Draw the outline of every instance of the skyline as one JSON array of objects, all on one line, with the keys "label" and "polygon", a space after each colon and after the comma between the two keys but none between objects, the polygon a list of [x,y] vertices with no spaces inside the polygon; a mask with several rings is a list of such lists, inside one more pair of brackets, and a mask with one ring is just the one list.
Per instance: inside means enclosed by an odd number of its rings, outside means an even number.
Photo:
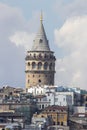
[{"label": "skyline", "polygon": [[21,87],[25,87],[25,61],[26,51],[30,49],[33,43],[33,41],[37,33],[39,27],[41,10],[43,11],[43,22],[46,34],[49,41],[49,43],[51,50],[55,52],[56,60],[57,58],[56,64],[56,68],[55,85],[61,85],[75,87],[80,87],[84,89],[86,89],[87,79],[86,81],[87,61],[87,28],[87,1],[85,0],[66,0],[66,2],[63,0],[58,0],[50,1],[50,3],[45,0],[44,1],[40,0],[35,1],[33,0],[32,1],[26,0],[25,1],[21,0],[17,1],[18,0],[0,0],[0,33],[0,82],[0,86],[7,85]]}]

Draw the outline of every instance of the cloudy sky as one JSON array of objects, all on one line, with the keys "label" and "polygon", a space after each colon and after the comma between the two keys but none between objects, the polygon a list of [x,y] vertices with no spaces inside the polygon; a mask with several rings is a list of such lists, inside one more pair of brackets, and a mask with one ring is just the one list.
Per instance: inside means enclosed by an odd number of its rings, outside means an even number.
[{"label": "cloudy sky", "polygon": [[49,40],[50,48],[55,52],[56,60],[57,58],[56,64],[56,68],[55,85],[61,85],[75,87],[80,87],[86,90],[87,86],[87,0],[49,0],[51,1],[43,0],[0,0],[0,86],[7,85],[9,85],[15,87],[25,87],[25,59],[26,51],[31,49],[32,44],[36,33],[38,29],[40,21],[39,22],[40,18],[41,9],[43,12],[43,21],[46,33]]}]

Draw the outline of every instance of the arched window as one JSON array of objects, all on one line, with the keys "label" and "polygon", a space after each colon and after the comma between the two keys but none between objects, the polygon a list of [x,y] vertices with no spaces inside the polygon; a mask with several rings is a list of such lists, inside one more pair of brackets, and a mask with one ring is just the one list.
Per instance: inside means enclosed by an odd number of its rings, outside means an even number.
[{"label": "arched window", "polygon": [[49,68],[51,71],[52,69],[52,63],[50,63]]},{"label": "arched window", "polygon": [[46,71],[48,67],[48,63],[46,61],[44,64],[44,68]]},{"label": "arched window", "polygon": [[36,58],[36,54],[34,54],[34,58]]},{"label": "arched window", "polygon": [[36,67],[36,63],[34,62],[32,62],[32,69],[35,69]]},{"label": "arched window", "polygon": [[39,58],[42,58],[41,52],[39,55]]},{"label": "arched window", "polygon": [[40,61],[38,64],[38,68],[40,71],[42,67],[42,63]]},{"label": "arched window", "polygon": [[28,62],[28,66],[30,66],[30,62]]},{"label": "arched window", "polygon": [[45,58],[48,56],[45,54],[44,57]]}]

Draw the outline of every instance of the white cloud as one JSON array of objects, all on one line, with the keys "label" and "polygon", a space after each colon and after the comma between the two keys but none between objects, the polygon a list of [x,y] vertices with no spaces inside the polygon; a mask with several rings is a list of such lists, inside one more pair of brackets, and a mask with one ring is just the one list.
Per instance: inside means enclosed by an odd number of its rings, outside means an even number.
[{"label": "white cloud", "polygon": [[54,9],[57,13],[59,17],[65,20],[67,18],[74,16],[78,16],[79,15],[80,16],[84,14],[87,14],[87,0],[71,0],[67,2],[68,1],[62,0],[58,0],[60,1],[56,0],[55,4],[54,5]]},{"label": "white cloud", "polygon": [[16,46],[22,46],[26,49],[24,50],[30,50],[32,46],[33,40],[35,36],[35,35],[33,32],[32,34],[27,32],[16,32],[14,35],[10,36],[11,43],[12,42],[16,44]]},{"label": "white cloud", "polygon": [[[67,20],[66,21],[60,29],[55,29],[54,35],[55,33],[55,38],[56,44],[57,44],[59,48],[63,49],[64,53],[65,54],[63,58],[57,60],[56,71],[57,69],[57,80],[56,80],[58,84],[68,85],[77,87],[86,88],[87,82],[86,78],[87,74],[87,17],[86,15],[84,16],[73,17]],[[62,70],[64,71],[59,71]]]}]

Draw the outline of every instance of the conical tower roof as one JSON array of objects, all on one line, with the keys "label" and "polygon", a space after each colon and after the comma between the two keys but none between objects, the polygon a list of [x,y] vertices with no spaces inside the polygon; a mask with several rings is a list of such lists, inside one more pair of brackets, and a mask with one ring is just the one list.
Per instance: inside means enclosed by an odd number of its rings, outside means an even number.
[{"label": "conical tower roof", "polygon": [[49,45],[46,35],[43,24],[42,20],[43,22],[42,16],[41,14],[40,23],[40,27],[35,39],[33,42],[33,46],[31,50],[32,51],[50,51]]}]

